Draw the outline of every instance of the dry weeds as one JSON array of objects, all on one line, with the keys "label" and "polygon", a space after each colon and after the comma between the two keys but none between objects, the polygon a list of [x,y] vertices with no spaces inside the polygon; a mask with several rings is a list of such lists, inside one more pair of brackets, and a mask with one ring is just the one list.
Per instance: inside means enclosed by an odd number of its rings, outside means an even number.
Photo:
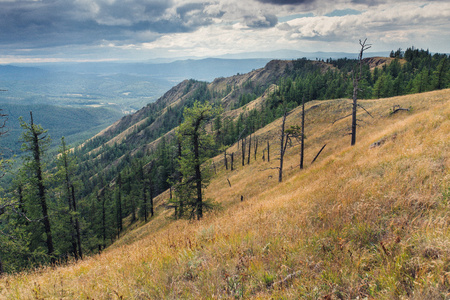
[{"label": "dry weeds", "polygon": [[[331,123],[351,110],[348,99],[307,103],[306,169],[299,171],[299,145],[295,144],[286,152],[285,182],[278,185],[275,167],[278,163],[276,159],[278,120],[257,133],[261,140],[271,140],[271,163],[261,161],[261,146],[257,161],[242,167],[235,158],[235,172],[225,171],[220,156],[215,159],[219,170],[206,195],[221,204],[222,209],[209,214],[200,222],[168,220],[169,212],[159,207],[158,218],[131,232],[103,254],[90,257],[79,263],[53,268],[48,267],[33,272],[3,277],[0,282],[0,298],[5,299],[227,299],[231,298],[278,299],[428,299],[450,299],[450,89],[422,94],[360,102],[373,114],[373,119],[361,110],[358,117],[363,121],[358,131],[356,146],[350,147],[349,118]],[[389,113],[394,104],[412,108],[411,112]],[[325,142],[327,147],[315,164],[308,164]],[[299,124],[299,109],[290,114],[289,124]],[[378,147],[369,147],[376,141],[382,141]],[[163,195],[159,203],[163,203],[168,195]],[[229,151],[238,151],[235,145]]]}]

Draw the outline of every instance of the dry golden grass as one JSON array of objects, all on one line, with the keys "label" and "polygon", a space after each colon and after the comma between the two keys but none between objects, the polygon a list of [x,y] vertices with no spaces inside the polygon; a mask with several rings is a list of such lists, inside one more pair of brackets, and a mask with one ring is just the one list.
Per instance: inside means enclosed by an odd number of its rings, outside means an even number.
[{"label": "dry golden grass", "polygon": [[[222,205],[222,209],[208,214],[199,222],[167,219],[171,212],[158,208],[157,217],[147,224],[130,232],[105,252],[75,264],[4,277],[0,280],[0,299],[218,299],[241,298],[268,299],[357,299],[449,299],[450,292],[450,90],[361,102],[372,113],[373,119],[361,110],[358,117],[363,121],[358,131],[356,146],[350,147],[350,137],[346,135],[350,122],[349,118],[331,123],[350,112],[349,100],[326,101],[307,103],[306,169],[299,171],[299,146],[295,144],[287,152],[283,183],[277,183],[276,157],[279,120],[256,133],[263,140],[271,140],[271,163],[261,161],[261,147],[256,160],[242,168],[239,157],[235,159],[235,172],[225,171],[219,156],[215,159],[218,172],[205,194]],[[410,112],[388,113],[394,104],[413,108]],[[298,108],[289,117],[288,124],[298,124],[300,112]],[[314,165],[309,165],[312,159],[325,142],[327,146]],[[162,203],[168,198],[167,193],[157,200]],[[371,148],[371,144],[378,141],[381,145]]]}]

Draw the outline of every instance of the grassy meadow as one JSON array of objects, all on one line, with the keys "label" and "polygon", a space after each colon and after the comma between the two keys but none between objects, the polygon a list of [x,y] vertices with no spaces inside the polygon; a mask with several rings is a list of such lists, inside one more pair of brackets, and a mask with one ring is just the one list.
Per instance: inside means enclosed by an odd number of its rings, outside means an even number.
[{"label": "grassy meadow", "polygon": [[[0,299],[295,299],[450,299],[450,89],[432,92],[385,99],[359,101],[371,115],[362,109],[358,111],[359,123],[356,146],[350,147],[350,118],[339,119],[351,113],[351,101],[346,99],[308,102],[306,108],[305,169],[299,170],[300,144],[295,140],[286,152],[283,182],[278,184],[279,131],[281,119],[256,132],[259,142],[256,162],[252,153],[250,164],[242,167],[236,144],[227,151],[235,151],[234,171],[225,170],[222,154],[214,159],[216,172],[205,194],[219,204],[217,209],[206,214],[202,221],[171,220],[172,211],[164,208],[168,192],[156,199],[156,217],[146,224],[134,223],[123,237],[101,254],[89,257],[82,261],[3,277],[0,281]],[[300,125],[301,108],[297,108],[288,117],[288,125]],[[261,160],[266,141],[270,142],[270,162]],[[392,113],[394,104],[411,110]],[[313,165],[312,160],[325,143],[325,148]]]}]

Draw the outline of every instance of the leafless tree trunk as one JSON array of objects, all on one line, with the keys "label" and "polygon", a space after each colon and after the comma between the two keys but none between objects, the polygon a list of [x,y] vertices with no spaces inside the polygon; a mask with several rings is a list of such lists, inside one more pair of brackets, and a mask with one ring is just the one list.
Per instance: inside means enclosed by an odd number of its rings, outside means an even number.
[{"label": "leafless tree trunk", "polygon": [[234,169],[234,153],[231,153],[231,157],[230,166],[231,171],[235,170]]},{"label": "leafless tree trunk", "polygon": [[250,164],[251,152],[251,144],[252,140],[251,137],[251,133],[249,137],[248,153],[247,160],[247,164]]},{"label": "leafless tree trunk", "polygon": [[357,100],[359,88],[358,87],[359,83],[362,78],[362,60],[363,52],[368,49],[371,48],[371,44],[366,44],[367,39],[366,39],[362,42],[360,39],[359,42],[361,47],[358,59],[359,63],[359,71],[356,75],[355,73],[355,69],[354,68],[352,73],[353,81],[353,94],[352,117],[352,123],[351,142],[351,146],[355,145],[356,141],[356,136],[357,118],[356,120],[357,109],[358,103],[357,105]]},{"label": "leafless tree trunk", "polygon": [[246,148],[246,139],[242,139],[241,142],[242,161],[242,166],[246,165],[245,164],[245,154],[246,150],[245,152]]},{"label": "leafless tree trunk", "polygon": [[152,218],[154,215],[154,203],[153,186],[153,182],[151,177],[150,175],[149,181],[149,185],[150,207],[150,214]]},{"label": "leafless tree trunk", "polygon": [[267,161],[270,162],[270,144],[268,140],[267,143]]},{"label": "leafless tree trunk", "polygon": [[258,146],[258,139],[259,138],[255,137],[254,150],[254,160],[256,161],[257,150]]},{"label": "leafless tree trunk", "polygon": [[226,170],[228,170],[228,167],[227,154],[225,149],[224,154],[224,162]]},{"label": "leafless tree trunk", "polygon": [[288,113],[286,110],[283,115],[282,124],[280,132],[280,159],[279,172],[278,181],[281,182],[282,182],[282,174],[283,170],[284,156],[286,149],[288,141],[288,137],[286,137],[285,128],[286,116],[287,118]]},{"label": "leafless tree trunk", "polygon": [[301,144],[300,163],[300,169],[303,169],[304,161],[304,136],[305,118],[305,98],[303,95],[302,102],[302,120],[301,139]]},{"label": "leafless tree trunk", "polygon": [[[147,203],[147,189],[145,184],[144,182],[143,191],[143,198],[144,206],[143,204],[144,214],[144,220],[146,224],[148,218]],[[170,193],[171,195],[171,190]],[[171,199],[171,196],[170,197]]]}]

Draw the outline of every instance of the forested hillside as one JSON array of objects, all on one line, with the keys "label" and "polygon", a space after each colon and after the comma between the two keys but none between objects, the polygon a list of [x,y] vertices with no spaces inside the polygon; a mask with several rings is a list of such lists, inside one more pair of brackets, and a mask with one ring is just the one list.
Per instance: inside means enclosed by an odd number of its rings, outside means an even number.
[{"label": "forested hillside", "polygon": [[[1,217],[1,272],[11,273],[51,262],[65,262],[73,258],[99,253],[118,240],[124,244],[124,234],[134,228],[161,216],[171,219],[200,218],[209,210],[229,205],[205,198],[203,205],[190,200],[200,195],[219,167],[226,164],[228,168],[246,165],[257,156],[272,160],[280,154],[278,128],[266,136],[253,134],[276,120],[284,119],[301,104],[316,101],[308,110],[323,109],[320,100],[350,98],[354,89],[352,73],[357,61],[349,59],[318,61],[299,59],[294,61],[271,61],[264,68],[226,78],[219,78],[210,83],[193,80],[186,80],[169,90],[164,96],[133,114],[126,116],[80,146],[72,149],[63,140],[52,143],[61,143],[59,155],[55,158],[45,157],[48,142],[45,129],[40,127],[27,116],[22,119],[26,156],[23,166],[14,176],[14,181],[2,191]],[[450,62],[447,55],[431,54],[427,51],[411,48],[404,51],[393,52],[390,58],[368,58],[364,60],[363,74],[359,86],[359,99],[376,99],[450,88]],[[339,106],[327,108],[343,111],[341,115],[317,115],[315,120],[329,124],[346,114],[347,106]],[[280,142],[285,148],[299,136],[298,122],[293,128],[286,127],[286,140]],[[156,197],[164,193],[165,197],[164,210],[162,204],[156,211]],[[196,140],[204,149],[194,157]],[[343,126],[337,134],[339,139],[348,132]],[[415,103],[407,102],[411,105],[400,108],[414,111]],[[239,196],[245,199],[252,195],[249,190]],[[215,159],[213,165],[209,159],[218,155],[221,159]],[[198,207],[205,208],[199,216]],[[238,185],[241,180],[228,183]],[[282,166],[269,166],[280,170]],[[38,162],[37,153],[43,156]],[[34,113],[35,122],[39,117]],[[314,122],[305,125],[314,126]]]},{"label": "forested hillside", "polygon": [[7,103],[1,104],[2,113],[8,116],[8,121],[6,124],[7,133],[2,138],[1,143],[3,150],[3,154],[5,158],[10,158],[21,153],[20,149],[21,145],[18,141],[21,135],[22,131],[19,124],[19,116],[29,116],[30,110],[34,112],[37,123],[42,125],[44,128],[52,130],[49,133],[51,137],[57,140],[61,137],[64,136],[68,142],[73,143],[85,140],[98,132],[122,116],[122,113],[110,108],[104,107],[65,107],[52,105],[34,104],[22,105],[24,104],[12,104]]}]

